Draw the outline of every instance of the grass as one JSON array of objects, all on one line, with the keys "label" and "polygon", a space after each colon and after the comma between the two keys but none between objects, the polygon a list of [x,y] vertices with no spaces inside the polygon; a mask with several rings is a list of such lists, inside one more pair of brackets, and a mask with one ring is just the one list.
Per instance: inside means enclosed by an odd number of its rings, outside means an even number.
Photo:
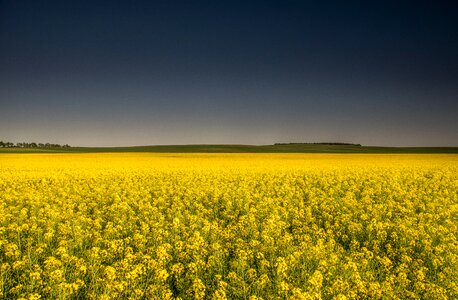
[{"label": "grass", "polygon": [[174,153],[458,153],[458,147],[390,147],[368,146],[344,145],[310,144],[292,144],[270,145],[223,145],[225,144],[213,145],[202,144],[198,145],[169,145],[147,146],[117,147],[81,147],[36,149],[38,148],[0,148],[0,153],[90,153],[113,152],[151,152]]}]

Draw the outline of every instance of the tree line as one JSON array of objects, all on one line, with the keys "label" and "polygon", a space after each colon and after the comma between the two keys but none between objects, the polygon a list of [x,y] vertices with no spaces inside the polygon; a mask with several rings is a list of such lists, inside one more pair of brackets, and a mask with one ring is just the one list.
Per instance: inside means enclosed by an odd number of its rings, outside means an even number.
[{"label": "tree line", "polygon": [[0,148],[14,148],[12,147],[21,148],[67,148],[71,147],[70,145],[66,144],[65,145],[50,143],[45,143],[25,142],[19,142],[15,143],[9,142],[0,141]]},{"label": "tree line", "polygon": [[293,143],[276,143],[273,145],[338,145],[357,146],[363,146],[360,144],[351,143],[337,142],[323,142],[301,143],[297,143],[291,142]]}]

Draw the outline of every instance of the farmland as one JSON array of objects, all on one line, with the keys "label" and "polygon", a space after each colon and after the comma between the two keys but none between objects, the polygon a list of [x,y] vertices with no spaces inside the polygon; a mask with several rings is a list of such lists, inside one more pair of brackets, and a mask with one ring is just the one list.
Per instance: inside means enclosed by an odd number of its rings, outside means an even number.
[{"label": "farmland", "polygon": [[399,154],[403,153],[414,154],[458,154],[458,147],[393,147],[371,146],[362,146],[353,144],[323,143],[289,143],[287,144],[261,145],[225,144],[201,144],[179,145],[163,145],[141,146],[117,147],[54,147],[39,148],[0,147],[0,153],[101,153],[124,153],[128,152],[153,153],[350,153]]},{"label": "farmland", "polygon": [[0,298],[9,299],[253,299],[458,299],[458,154],[395,154],[189,153],[7,153],[0,156]]}]

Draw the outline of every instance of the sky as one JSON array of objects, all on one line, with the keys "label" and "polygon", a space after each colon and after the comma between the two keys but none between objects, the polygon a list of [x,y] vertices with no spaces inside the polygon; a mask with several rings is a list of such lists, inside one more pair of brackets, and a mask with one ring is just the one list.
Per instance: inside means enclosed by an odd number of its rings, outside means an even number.
[{"label": "sky", "polygon": [[280,142],[345,142],[387,146],[458,146],[458,1],[133,1],[64,1],[0,0],[0,140],[16,142],[45,142],[67,144],[74,146],[118,146],[174,144],[270,144]]}]

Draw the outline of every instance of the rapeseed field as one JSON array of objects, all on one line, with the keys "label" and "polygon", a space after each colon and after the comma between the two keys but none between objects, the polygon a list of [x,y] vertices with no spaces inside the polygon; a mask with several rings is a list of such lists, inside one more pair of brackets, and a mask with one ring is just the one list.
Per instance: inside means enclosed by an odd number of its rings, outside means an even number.
[{"label": "rapeseed field", "polygon": [[0,298],[9,299],[458,299],[458,155],[298,154],[176,154],[118,153],[111,154],[0,154]]}]

